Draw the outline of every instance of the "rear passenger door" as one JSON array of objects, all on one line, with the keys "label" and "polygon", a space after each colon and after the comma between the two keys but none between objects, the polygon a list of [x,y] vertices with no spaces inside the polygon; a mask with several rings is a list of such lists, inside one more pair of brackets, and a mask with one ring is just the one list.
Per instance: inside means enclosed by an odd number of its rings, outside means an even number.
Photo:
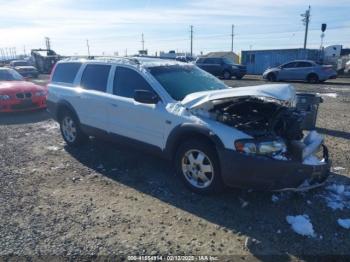
[{"label": "rear passenger door", "polygon": [[103,64],[87,64],[82,72],[80,84],[80,89],[77,97],[76,109],[80,119],[80,122],[85,125],[103,130],[108,130],[108,118],[107,116],[108,112],[106,100],[106,97],[108,97],[107,88],[110,82],[111,65]]},{"label": "rear passenger door", "polygon": [[166,113],[163,102],[159,102],[156,104],[145,104],[134,101],[134,94],[135,90],[145,90],[155,92],[151,86],[141,74],[132,68],[127,67],[117,66],[114,74],[113,93],[109,100],[109,116],[110,132],[139,141],[162,148],[164,140],[165,117]]}]

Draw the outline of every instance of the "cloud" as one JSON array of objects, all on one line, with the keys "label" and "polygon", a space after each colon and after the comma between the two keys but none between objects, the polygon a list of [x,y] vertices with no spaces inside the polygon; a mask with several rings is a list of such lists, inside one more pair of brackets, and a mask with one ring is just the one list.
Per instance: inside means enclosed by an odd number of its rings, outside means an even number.
[{"label": "cloud", "polygon": [[[85,41],[89,37],[92,52],[100,53],[104,51],[112,53],[116,50],[123,50],[127,47],[132,52],[136,52],[140,46],[140,39],[141,32],[145,32],[146,46],[152,50],[166,49],[188,49],[189,33],[189,25],[193,24],[195,28],[195,46],[196,50],[222,48],[227,44],[220,44],[230,37],[230,24],[235,23],[237,48],[243,48],[249,42],[260,43],[268,46],[268,37],[264,38],[263,34],[267,35],[272,32],[270,43],[273,47],[273,38],[282,38],[288,42],[288,36],[280,35],[285,32],[298,31],[303,30],[299,14],[307,8],[305,2],[301,0],[287,1],[271,0],[267,1],[253,0],[238,1],[224,0],[211,1],[207,0],[197,0],[187,1],[183,4],[178,4],[174,2],[163,2],[164,4],[154,4],[150,1],[138,6],[134,4],[125,4],[121,7],[118,1],[90,1],[90,7],[86,9],[86,1],[57,0],[19,0],[5,1],[0,0],[1,19],[0,32],[2,36],[1,47],[16,46],[21,49],[25,44],[29,48],[43,47],[45,35],[52,39],[52,46],[57,51],[65,54],[84,53],[86,48]],[[339,5],[344,9],[350,6],[350,1],[310,0],[311,5],[315,5],[316,8],[334,8]]]}]

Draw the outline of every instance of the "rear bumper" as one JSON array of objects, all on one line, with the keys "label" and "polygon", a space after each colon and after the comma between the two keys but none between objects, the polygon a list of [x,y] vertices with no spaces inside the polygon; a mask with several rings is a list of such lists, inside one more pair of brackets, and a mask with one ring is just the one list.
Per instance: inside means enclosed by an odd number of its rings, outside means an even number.
[{"label": "rear bumper", "polygon": [[305,165],[296,161],[291,161],[277,160],[262,156],[254,156],[246,155],[230,150],[224,149],[219,151],[219,155],[221,167],[221,173],[225,184],[232,187],[246,188],[258,190],[279,191],[287,190],[300,191],[320,186],[324,183],[330,173],[331,162],[328,159],[328,150],[324,145],[324,164],[318,165]]}]

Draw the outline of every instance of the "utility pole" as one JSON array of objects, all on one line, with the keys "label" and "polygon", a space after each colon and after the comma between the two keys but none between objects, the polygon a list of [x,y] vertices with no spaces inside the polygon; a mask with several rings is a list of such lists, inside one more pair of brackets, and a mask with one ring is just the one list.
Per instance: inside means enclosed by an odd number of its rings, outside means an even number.
[{"label": "utility pole", "polygon": [[87,47],[88,55],[90,58],[90,50],[89,41],[90,40],[86,39],[86,43]]},{"label": "utility pole", "polygon": [[234,25],[232,24],[231,40],[231,51],[233,54],[233,47],[234,33]]},{"label": "utility pole", "polygon": [[144,48],[144,41],[145,43],[144,39],[144,35],[142,32],[142,41],[141,39],[142,47],[142,51],[146,50]]},{"label": "utility pole", "polygon": [[193,25],[190,25],[190,40],[191,38],[190,45],[190,54],[192,58],[193,55]]},{"label": "utility pole", "polygon": [[50,51],[51,47],[50,42],[50,38],[49,37],[45,37],[46,49],[49,49]]},{"label": "utility pole", "polygon": [[305,26],[305,30],[304,43],[304,49],[306,49],[307,41],[308,32],[308,28],[310,20],[310,13],[311,9],[310,4],[308,8],[305,12],[306,13],[301,14],[302,18],[303,17],[302,21]]}]

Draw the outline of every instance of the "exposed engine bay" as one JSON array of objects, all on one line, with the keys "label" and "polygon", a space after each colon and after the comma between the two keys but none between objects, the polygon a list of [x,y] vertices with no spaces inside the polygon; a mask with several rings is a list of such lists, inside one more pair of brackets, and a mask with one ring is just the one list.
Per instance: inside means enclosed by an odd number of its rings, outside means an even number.
[{"label": "exposed engine bay", "polygon": [[279,136],[280,137],[287,140],[299,140],[303,138],[303,133],[301,129],[301,124],[303,120],[303,114],[294,108],[279,104],[274,101],[252,97],[238,97],[226,102],[215,105],[210,111],[217,121],[218,121],[238,129],[256,138],[263,137]]},{"label": "exposed engine bay", "polygon": [[224,124],[235,128],[248,134],[258,141],[271,140],[282,141],[278,144],[267,144],[263,142],[256,144],[256,153],[259,153],[259,147],[261,147],[260,152],[267,151],[267,146],[271,151],[274,146],[276,151],[270,154],[266,154],[275,159],[282,160],[296,160],[309,165],[319,165],[323,163],[322,156],[318,157],[315,155],[321,148],[324,138],[315,131],[311,131],[304,138],[304,133],[302,129],[302,124],[306,113],[300,111],[288,104],[284,104],[278,100],[256,97],[250,97],[240,97],[232,98],[226,101],[213,101],[212,107],[209,111],[210,117]]}]

